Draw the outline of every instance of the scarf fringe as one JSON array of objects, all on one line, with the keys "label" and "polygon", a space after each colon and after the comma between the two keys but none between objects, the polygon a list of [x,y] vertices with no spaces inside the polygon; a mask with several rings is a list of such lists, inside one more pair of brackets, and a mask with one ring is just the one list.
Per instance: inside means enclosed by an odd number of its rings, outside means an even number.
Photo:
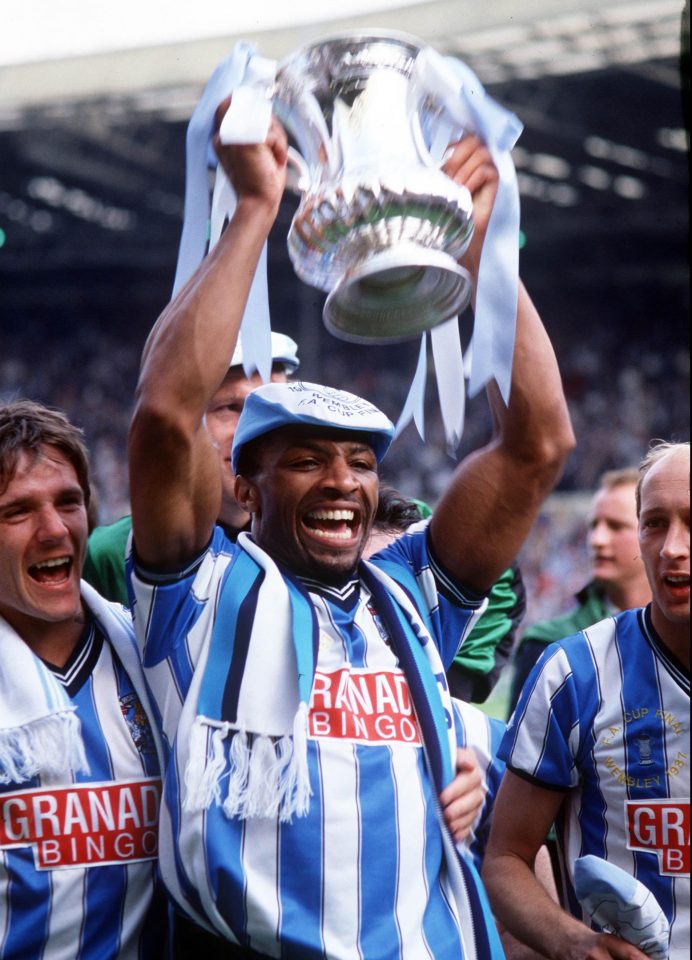
[{"label": "scarf fringe", "polygon": [[242,806],[241,798],[246,796],[249,771],[250,750],[248,744],[248,737],[245,731],[236,731],[230,746],[230,764],[231,770],[230,774],[228,792],[223,804],[223,809],[226,816],[230,818],[236,815]]},{"label": "scarf fringe", "polygon": [[[238,730],[228,723],[217,724],[199,715],[192,725],[190,741],[190,757],[185,773],[186,793],[184,810],[198,812],[209,808],[212,804],[221,805],[227,818],[250,819],[278,818],[282,822],[291,822],[293,816],[304,817],[309,810],[311,792],[307,756],[308,704],[300,703],[294,718],[292,734],[276,738]],[[221,782],[226,775],[229,779],[226,797],[221,801]],[[231,737],[227,763],[225,743]],[[210,728],[214,728],[209,743],[207,738]]]},{"label": "scarf fringe", "polygon": [[[193,723],[190,734],[190,748],[189,759],[185,773],[186,797],[183,805],[184,809],[190,811],[206,809],[214,802],[219,804],[221,795],[219,780],[225,767],[223,740],[229,729],[226,723],[211,733],[211,750],[209,751],[207,740],[210,727],[198,717]],[[212,756],[208,758],[208,751]]]},{"label": "scarf fringe", "polygon": [[77,773],[89,773],[89,767],[86,759],[80,723],[73,707],[38,719],[22,726],[0,731],[0,784],[19,783],[28,781],[39,775],[46,776],[60,776]]},{"label": "scarf fringe", "polygon": [[307,759],[308,707],[307,703],[302,701],[294,719],[293,738],[293,749],[298,761],[294,765],[296,780],[294,789],[295,799],[295,814],[300,817],[307,815],[310,803],[311,789]]}]

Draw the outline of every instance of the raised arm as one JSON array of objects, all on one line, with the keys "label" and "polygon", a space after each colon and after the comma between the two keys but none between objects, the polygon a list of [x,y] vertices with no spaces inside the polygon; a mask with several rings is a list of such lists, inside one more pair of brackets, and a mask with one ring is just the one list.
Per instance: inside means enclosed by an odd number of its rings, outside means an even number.
[{"label": "raised arm", "polygon": [[[488,445],[466,457],[457,468],[450,484],[436,508],[431,523],[432,544],[440,561],[458,581],[485,592],[517,556],[544,500],[553,487],[575,443],[554,352],[534,305],[520,282],[517,309],[517,325],[509,406],[505,405],[494,382],[488,386],[488,396],[494,420],[494,434]],[[458,182],[467,184],[474,197],[475,237],[463,261],[476,283],[482,247],[497,189],[497,173],[486,148],[474,137],[458,144],[445,170]]]},{"label": "raised arm", "polygon": [[[260,145],[224,147],[215,142],[217,152],[238,196],[237,209],[217,244],[158,319],[145,345],[129,436],[129,468],[134,540],[142,564],[160,570],[178,570],[205,547],[219,511],[221,492],[219,461],[203,421],[209,400],[227,372],[260,253],[277,214],[285,184],[287,144],[284,131],[274,119],[267,141]],[[218,109],[221,117],[227,103]]]}]

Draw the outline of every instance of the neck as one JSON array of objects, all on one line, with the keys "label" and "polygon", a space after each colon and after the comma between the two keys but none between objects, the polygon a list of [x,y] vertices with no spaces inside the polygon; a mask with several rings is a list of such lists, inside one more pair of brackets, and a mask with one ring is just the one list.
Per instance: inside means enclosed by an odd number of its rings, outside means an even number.
[{"label": "neck", "polygon": [[84,610],[80,608],[79,614],[73,619],[64,621],[60,623],[53,623],[45,621],[19,624],[8,622],[29,648],[37,656],[56,667],[64,667],[82,635],[86,621]]},{"label": "neck", "polygon": [[253,514],[250,534],[254,543],[261,549],[281,568],[291,575],[300,579],[305,579],[331,587],[341,588],[358,576],[358,566],[361,560],[362,548],[359,552],[358,556],[347,561],[345,558],[334,557],[323,559],[307,554],[303,551],[292,550],[262,535],[262,526],[256,514]]},{"label": "neck", "polygon": [[654,602],[651,609],[653,626],[663,643],[685,668],[689,673],[690,667],[690,620],[679,622],[669,621]]},{"label": "neck", "polygon": [[623,584],[608,583],[604,585],[605,594],[609,603],[618,610],[623,610],[646,606],[651,600],[651,592],[648,582],[645,577],[642,581],[637,580]]}]

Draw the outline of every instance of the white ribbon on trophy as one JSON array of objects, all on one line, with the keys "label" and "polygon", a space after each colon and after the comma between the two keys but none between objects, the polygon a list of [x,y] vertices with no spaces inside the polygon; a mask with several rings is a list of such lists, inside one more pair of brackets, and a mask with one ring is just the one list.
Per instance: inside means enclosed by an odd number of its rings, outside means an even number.
[{"label": "white ribbon on trophy", "polygon": [[[518,186],[511,151],[524,127],[517,117],[491,99],[469,66],[454,58],[444,57],[429,47],[420,52],[414,65],[414,81],[422,88],[442,100],[449,115],[458,125],[457,129],[474,133],[486,144],[498,170],[499,180],[497,195],[487,231],[481,258],[475,304],[473,334],[465,365],[461,353],[457,318],[448,321],[430,330],[442,417],[449,453],[455,453],[463,431],[465,403],[464,382],[465,372],[469,374],[469,395],[474,396],[494,377],[506,404],[509,399],[517,310],[520,208]],[[423,344],[409,394],[397,424],[397,433],[401,432],[413,418],[422,437],[420,409],[423,403],[426,382],[427,354]],[[444,128],[438,130],[437,141],[429,147],[433,158],[441,161],[455,129],[450,123],[447,128],[449,136],[443,136]]]},{"label": "white ribbon on trophy", "polygon": [[[413,87],[441,99],[448,114],[447,125],[439,125],[433,144],[427,145],[434,161],[440,163],[450,140],[463,131],[475,133],[487,145],[499,173],[498,190],[483,249],[477,286],[473,335],[464,364],[457,317],[438,325],[430,331],[442,420],[450,454],[455,452],[463,431],[465,400],[465,374],[469,376],[469,396],[474,396],[494,377],[506,403],[509,398],[518,291],[519,229],[519,194],[511,151],[523,128],[516,116],[492,100],[469,67],[452,57],[444,57],[429,47],[421,50],[414,64]],[[222,122],[220,134],[223,143],[263,142],[268,132],[271,116],[271,93],[277,64],[258,55],[255,47],[241,41],[214,72],[191,119],[187,132],[185,216],[173,293],[183,285],[220,236],[223,226],[235,209],[235,195],[211,147],[215,110],[221,100],[233,93],[233,105]],[[271,371],[270,328],[265,247],[251,289],[241,329],[246,375],[256,369],[266,381]],[[400,433],[413,419],[424,440],[424,404],[428,353],[423,333],[416,371],[396,429]],[[214,194],[210,211],[208,169],[216,170]]]},{"label": "white ribbon on trophy", "polygon": [[[217,158],[212,145],[216,109],[222,100],[233,93],[232,108],[224,118],[219,132],[222,142],[257,143],[266,139],[271,118],[271,96],[276,70],[276,62],[259,56],[254,46],[240,41],[230,55],[219,64],[207,84],[188,125],[186,141],[186,183],[184,220],[173,292],[174,296],[186,282],[209,251],[218,241],[224,225],[232,216],[236,206],[235,193]],[[267,383],[271,374],[271,336],[267,276],[267,247],[265,243],[252,284],[242,323],[240,337],[243,349],[243,367],[248,377],[256,370]],[[210,203],[209,170],[216,171],[213,194]]]}]

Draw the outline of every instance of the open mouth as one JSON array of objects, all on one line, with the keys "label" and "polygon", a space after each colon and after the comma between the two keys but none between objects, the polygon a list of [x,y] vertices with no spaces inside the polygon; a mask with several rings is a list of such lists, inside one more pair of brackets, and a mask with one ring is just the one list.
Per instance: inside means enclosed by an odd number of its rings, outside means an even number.
[{"label": "open mouth", "polygon": [[354,510],[346,509],[331,510],[325,509],[312,510],[304,516],[303,521],[305,526],[312,535],[326,541],[339,542],[351,541],[356,538],[360,528],[360,519]]},{"label": "open mouth", "polygon": [[47,560],[34,564],[29,567],[29,574],[32,579],[41,584],[48,585],[59,585],[64,583],[69,580],[73,565],[73,558],[65,556]]},{"label": "open mouth", "polygon": [[690,575],[669,575],[664,577],[664,582],[673,592],[688,591],[690,587]]}]

